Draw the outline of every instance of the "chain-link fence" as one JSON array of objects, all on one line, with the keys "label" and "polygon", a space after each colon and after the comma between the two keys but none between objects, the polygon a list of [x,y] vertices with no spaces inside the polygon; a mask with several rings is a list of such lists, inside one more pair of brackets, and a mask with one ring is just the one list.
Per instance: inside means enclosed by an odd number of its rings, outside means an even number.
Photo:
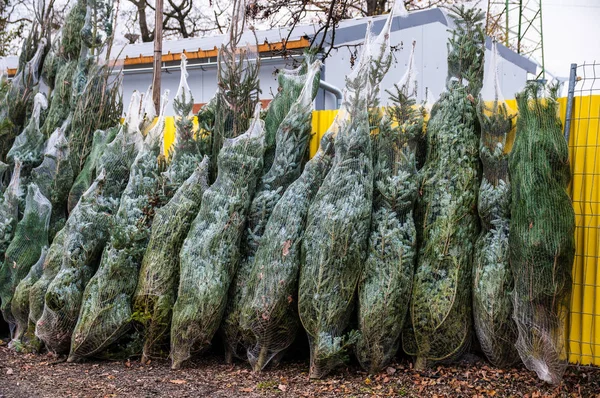
[{"label": "chain-link fence", "polygon": [[561,103],[565,118],[565,135],[569,143],[572,175],[570,191],[576,218],[576,254],[573,266],[573,285],[568,339],[569,357],[570,362],[585,365],[600,365],[600,138],[600,63],[585,63],[581,65],[572,64],[567,100]]}]

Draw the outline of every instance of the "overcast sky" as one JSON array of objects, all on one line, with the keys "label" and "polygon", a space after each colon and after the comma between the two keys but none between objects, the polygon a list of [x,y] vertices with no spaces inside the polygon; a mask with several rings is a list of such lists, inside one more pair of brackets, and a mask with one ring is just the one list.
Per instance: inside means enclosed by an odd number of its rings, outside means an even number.
[{"label": "overcast sky", "polygon": [[600,62],[600,0],[542,0],[545,59],[546,69],[551,73],[560,77],[568,77],[570,64],[596,61]]}]

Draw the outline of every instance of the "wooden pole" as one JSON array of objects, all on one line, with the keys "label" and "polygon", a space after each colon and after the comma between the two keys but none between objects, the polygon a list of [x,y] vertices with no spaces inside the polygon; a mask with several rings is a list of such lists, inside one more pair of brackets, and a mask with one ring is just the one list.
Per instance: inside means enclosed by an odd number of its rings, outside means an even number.
[{"label": "wooden pole", "polygon": [[154,51],[153,71],[152,94],[157,116],[160,112],[161,84],[162,45],[162,36],[163,14],[163,0],[156,0],[155,15]]}]

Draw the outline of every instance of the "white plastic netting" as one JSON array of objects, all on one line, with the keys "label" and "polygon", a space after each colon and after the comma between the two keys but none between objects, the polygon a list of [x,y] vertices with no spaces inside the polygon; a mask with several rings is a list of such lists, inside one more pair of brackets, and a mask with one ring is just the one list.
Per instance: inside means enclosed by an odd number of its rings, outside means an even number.
[{"label": "white plastic netting", "polygon": [[243,232],[250,203],[261,171],[264,152],[264,123],[260,118],[260,105],[256,105],[254,117],[247,132],[235,138],[226,140],[218,156],[218,174],[215,183],[204,193],[199,213],[195,219],[183,244],[180,256],[180,279],[177,298],[173,310],[173,319],[171,329],[171,353],[173,368],[178,368],[196,351],[208,347],[221,322],[227,301],[228,290],[237,268],[240,255],[239,243]]},{"label": "white plastic netting", "polygon": [[[271,167],[262,177],[258,183],[255,195],[250,206],[246,228],[241,243],[242,257],[229,296],[228,306],[222,327],[229,359],[232,353],[239,357],[238,346],[244,346],[244,334],[240,327],[240,318],[241,306],[247,299],[247,287],[254,256],[262,238],[267,223],[275,206],[289,185],[298,178],[301,173],[312,129],[312,105],[315,92],[314,89],[315,81],[318,77],[321,66],[321,61],[314,61],[307,67],[307,71],[303,76],[303,88],[296,100],[288,107],[289,111],[279,126],[276,133],[276,147],[274,157],[271,161]],[[294,90],[284,86],[283,90]],[[280,98],[278,108],[282,107]]]},{"label": "white plastic netting", "polygon": [[[45,344],[49,350],[59,353],[65,353],[69,350],[72,332],[78,319],[83,291],[95,271],[103,249],[110,235],[109,230],[112,218],[119,206],[119,200],[128,182],[130,168],[136,157],[143,142],[143,138],[139,130],[139,109],[140,97],[137,92],[131,97],[133,105],[121,130],[112,142],[108,145],[100,158],[98,168],[100,172],[92,185],[81,198],[71,213],[63,229],[59,234],[64,234],[63,255],[59,270],[50,272],[58,272],[48,286],[44,298],[44,310],[36,325],[36,334]],[[55,250],[54,243],[50,247],[50,254]]]},{"label": "white plastic netting", "polygon": [[19,215],[19,205],[23,192],[20,175],[21,167],[21,162],[17,159],[14,166],[10,182],[5,190],[2,194],[0,201],[0,258],[3,258],[7,248],[13,238]]},{"label": "white plastic netting", "polygon": [[23,218],[19,222],[16,227],[14,237],[6,250],[4,263],[0,269],[0,290],[1,308],[3,316],[11,328],[11,337],[14,337],[16,321],[12,313],[11,306],[14,293],[18,284],[26,275],[39,258],[43,247],[48,245],[48,231],[51,209],[51,204],[41,193],[36,185],[32,183],[28,188]]},{"label": "white plastic netting", "polygon": [[168,102],[169,91],[166,90],[161,99],[161,110],[158,121],[145,138],[143,146],[132,165],[127,185],[120,199],[118,210],[110,225],[110,238],[103,252],[98,269],[87,285],[83,294],[81,311],[73,333],[69,361],[74,361],[97,354],[113,343],[127,331],[131,325],[131,299],[135,289],[140,266],[148,241],[155,208],[160,202],[155,197],[161,182],[159,177],[165,162],[159,159],[163,145],[163,134],[165,121],[164,110]]}]

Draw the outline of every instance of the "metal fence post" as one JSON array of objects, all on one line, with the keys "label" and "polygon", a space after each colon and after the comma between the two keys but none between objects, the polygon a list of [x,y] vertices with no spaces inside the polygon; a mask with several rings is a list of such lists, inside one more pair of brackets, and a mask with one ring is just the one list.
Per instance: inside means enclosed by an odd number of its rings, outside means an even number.
[{"label": "metal fence post", "polygon": [[571,67],[569,81],[567,101],[564,130],[564,135],[567,142],[569,142],[573,103],[577,72],[577,64],[572,62]]}]

